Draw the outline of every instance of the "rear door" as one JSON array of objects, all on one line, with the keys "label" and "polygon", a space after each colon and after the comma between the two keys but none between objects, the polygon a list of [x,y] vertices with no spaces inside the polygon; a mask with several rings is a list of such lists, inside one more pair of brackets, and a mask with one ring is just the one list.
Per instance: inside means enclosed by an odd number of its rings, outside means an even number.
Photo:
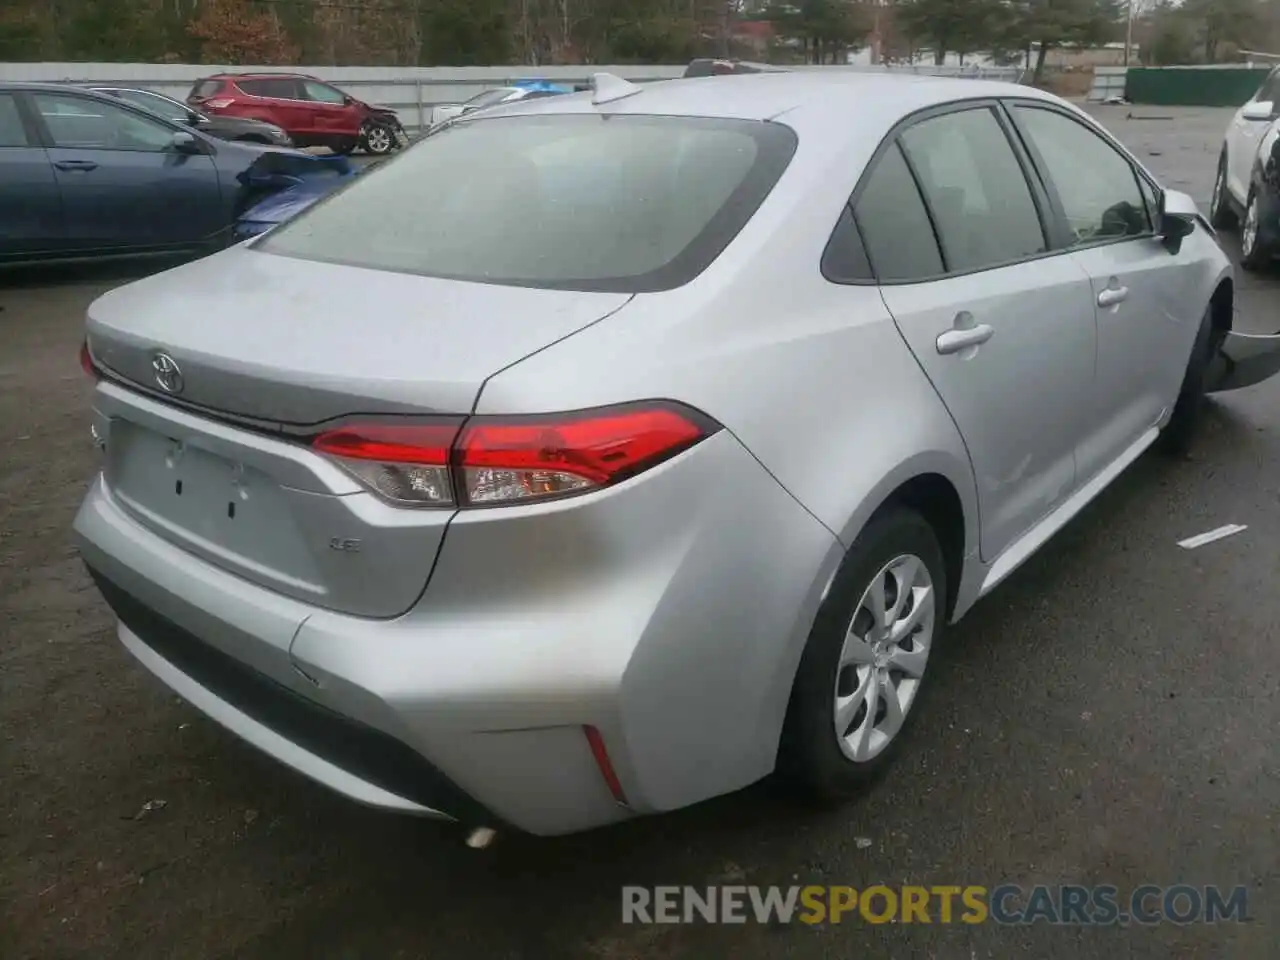
[{"label": "rear door", "polygon": [[0,256],[36,254],[59,251],[65,246],[66,236],[60,192],[50,159],[38,140],[35,126],[25,114],[19,95],[11,92],[0,92]]},{"label": "rear door", "polygon": [[1152,207],[1156,202],[1155,188],[1120,151],[1081,120],[1046,103],[1013,102],[1009,109],[1044,179],[1051,201],[1069,230],[1063,241],[1073,259],[1090,277],[1098,330],[1097,377],[1091,399],[1095,429],[1080,450],[1081,479],[1089,479],[1114,461],[1158,423],[1176,397],[1206,303],[1197,301],[1199,276],[1183,258],[1172,255],[1155,235]]},{"label": "rear door", "polygon": [[957,423],[971,457],[980,497],[982,557],[990,562],[1070,494],[1076,485],[1075,448],[1087,433],[1096,337],[1089,280],[1077,264],[1051,250],[1043,193],[1026,175],[1026,160],[994,103],[972,103],[920,115],[883,146],[855,196],[854,211],[886,304],[913,353]]},{"label": "rear door", "polygon": [[68,246],[72,249],[148,248],[190,244],[212,236],[225,226],[220,182],[211,156],[179,153],[172,146],[172,136],[180,129],[159,118],[124,105],[72,93],[37,93],[29,96],[42,127],[61,197]]},{"label": "rear door", "polygon": [[300,81],[304,94],[311,102],[316,135],[335,140],[358,137],[363,121],[363,110],[357,105],[349,102],[346,94],[334,87],[316,80],[307,79]]}]

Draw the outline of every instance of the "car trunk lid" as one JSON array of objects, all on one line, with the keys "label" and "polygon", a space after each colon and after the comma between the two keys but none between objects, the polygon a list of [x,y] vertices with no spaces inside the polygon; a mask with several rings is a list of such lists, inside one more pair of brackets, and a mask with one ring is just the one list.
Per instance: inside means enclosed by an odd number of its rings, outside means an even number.
[{"label": "car trunk lid", "polygon": [[[88,333],[95,358],[111,371],[146,390],[215,412],[286,424],[313,424],[353,413],[469,413],[486,378],[621,308],[631,297],[626,294],[542,290],[438,279],[301,260],[242,248],[235,248],[107,293],[89,308]],[[163,390],[153,366],[163,352],[182,374],[179,391]]]},{"label": "car trunk lid", "polygon": [[105,376],[95,395],[96,431],[106,444],[104,479],[113,497],[142,527],[221,568],[280,593],[326,608],[368,617],[393,617],[411,608],[425,587],[453,509],[398,507],[378,498],[339,464],[304,443],[318,423],[349,415],[468,414],[487,377],[623,306],[630,296],[530,290],[394,275],[234,250],[111,292],[90,306],[90,352]]}]

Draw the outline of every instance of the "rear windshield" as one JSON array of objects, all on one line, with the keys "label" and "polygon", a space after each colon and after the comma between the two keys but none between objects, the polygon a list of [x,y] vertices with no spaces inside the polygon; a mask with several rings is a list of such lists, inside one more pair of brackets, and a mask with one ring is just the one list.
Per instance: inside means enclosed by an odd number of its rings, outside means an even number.
[{"label": "rear windshield", "polygon": [[515,88],[508,87],[485,91],[466,101],[464,106],[475,107],[487,106],[498,103],[515,92]]},{"label": "rear windshield", "polygon": [[264,252],[375,269],[498,284],[591,291],[642,292],[669,289],[690,281],[715,259],[752,216],[786,168],[796,147],[795,133],[783,125],[753,121],[623,115],[574,115],[516,116],[474,120],[442,130],[266,236],[254,247]]}]

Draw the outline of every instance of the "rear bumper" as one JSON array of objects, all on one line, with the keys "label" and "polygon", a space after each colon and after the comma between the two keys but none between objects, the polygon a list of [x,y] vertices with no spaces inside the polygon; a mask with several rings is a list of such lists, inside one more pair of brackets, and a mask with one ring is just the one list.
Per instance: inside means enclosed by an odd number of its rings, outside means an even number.
[{"label": "rear bumper", "polygon": [[90,575],[118,619],[120,638],[128,650],[156,675],[213,718],[262,750],[326,783],[358,802],[430,816],[463,820],[475,824],[496,825],[496,818],[403,742],[328,709],[224,653],[159,614],[90,565]]},{"label": "rear bumper", "polygon": [[[153,673],[213,719],[287,765],[363,804],[479,825],[506,825],[543,836],[568,833],[685,805],[745,786],[772,771],[794,670],[828,576],[843,554],[834,537],[790,497],[730,435],[721,433],[639,479],[581,500],[458,515],[424,598],[409,614],[389,621],[352,617],[304,604],[243,580],[153,535],[123,511],[99,477],[74,524],[81,553],[119,619],[121,641]],[[627,801],[619,805],[600,770],[583,727],[599,729]]]}]

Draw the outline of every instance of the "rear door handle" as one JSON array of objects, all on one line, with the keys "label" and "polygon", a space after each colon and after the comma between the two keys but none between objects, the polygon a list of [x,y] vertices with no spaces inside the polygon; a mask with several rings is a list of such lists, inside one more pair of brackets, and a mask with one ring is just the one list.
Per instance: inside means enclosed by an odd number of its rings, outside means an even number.
[{"label": "rear door handle", "polygon": [[994,328],[985,324],[979,324],[974,326],[949,330],[938,336],[936,344],[937,352],[942,355],[950,355],[986,343],[994,334]]},{"label": "rear door handle", "polygon": [[1109,287],[1100,292],[1097,299],[1098,306],[1105,308],[1117,305],[1125,301],[1129,294],[1128,287]]},{"label": "rear door handle", "polygon": [[94,170],[99,166],[96,162],[88,160],[64,160],[53,163],[57,169],[65,171],[90,171]]}]

